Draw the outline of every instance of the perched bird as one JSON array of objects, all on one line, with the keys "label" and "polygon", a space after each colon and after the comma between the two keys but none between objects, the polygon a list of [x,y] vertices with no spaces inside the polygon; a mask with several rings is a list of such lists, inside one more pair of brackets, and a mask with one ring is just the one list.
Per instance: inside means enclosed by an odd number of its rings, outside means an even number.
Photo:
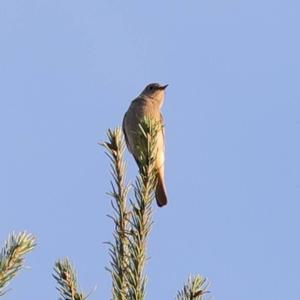
[{"label": "perched bird", "polygon": [[163,117],[160,111],[164,101],[165,90],[168,85],[161,85],[157,83],[152,83],[147,85],[140,95],[132,101],[123,119],[123,130],[127,146],[137,162],[139,164],[136,146],[135,134],[139,129],[139,123],[146,117],[158,122],[162,125],[157,137],[157,155],[155,165],[157,169],[157,184],[155,194],[156,200],[159,207],[166,205],[167,201],[166,189],[164,181],[164,171],[165,149],[163,122]]}]

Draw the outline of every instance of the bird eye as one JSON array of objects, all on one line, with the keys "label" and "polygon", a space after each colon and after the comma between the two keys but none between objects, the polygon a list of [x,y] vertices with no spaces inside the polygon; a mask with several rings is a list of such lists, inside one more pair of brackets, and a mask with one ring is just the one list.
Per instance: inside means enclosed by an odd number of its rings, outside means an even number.
[{"label": "bird eye", "polygon": [[149,86],[149,90],[152,90],[153,88],[153,86]]}]

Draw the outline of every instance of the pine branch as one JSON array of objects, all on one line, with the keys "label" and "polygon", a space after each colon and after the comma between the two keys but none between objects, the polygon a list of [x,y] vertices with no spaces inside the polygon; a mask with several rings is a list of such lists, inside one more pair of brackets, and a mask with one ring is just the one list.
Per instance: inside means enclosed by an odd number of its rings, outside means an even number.
[{"label": "pine branch", "polygon": [[36,240],[34,236],[26,232],[22,232],[18,234],[13,233],[9,236],[4,246],[1,251],[0,256],[0,297],[6,293],[5,289],[11,280],[17,275],[18,271],[22,269],[24,264],[24,256],[33,249],[36,245]]},{"label": "pine branch", "polygon": [[55,264],[53,277],[56,279],[57,283],[57,289],[59,292],[61,297],[58,299],[63,300],[83,300],[87,299],[87,297],[84,293],[80,292],[78,286],[76,273],[75,269],[69,260],[67,258],[63,260],[58,260]]},{"label": "pine branch", "polygon": [[109,141],[103,144],[106,149],[106,153],[110,159],[111,163],[111,172],[113,179],[111,183],[112,190],[109,194],[113,197],[112,205],[114,213],[111,217],[115,225],[115,230],[113,234],[114,239],[114,243],[109,243],[110,247],[110,255],[111,259],[110,264],[111,268],[109,270],[112,276],[113,294],[113,299],[118,300],[124,300],[128,299],[127,295],[128,285],[127,279],[128,263],[129,254],[128,253],[128,214],[126,206],[126,202],[128,193],[128,187],[125,182],[125,178],[126,166],[124,160],[124,152],[125,146],[121,129],[118,128],[112,131],[110,129],[107,134]]},{"label": "pine branch", "polygon": [[156,170],[155,166],[156,154],[156,142],[159,125],[148,119],[144,119],[140,125],[140,130],[137,134],[136,138],[138,153],[139,151],[139,176],[137,177],[134,189],[135,198],[136,202],[131,202],[133,208],[130,221],[131,227],[131,234],[129,242],[130,261],[129,262],[129,287],[128,291],[130,300],[142,300],[145,298],[146,276],[144,272],[145,263],[147,258],[146,250],[148,235],[150,231],[152,223],[152,210],[151,206],[153,199],[153,194],[156,184]]},{"label": "pine branch", "polygon": [[[161,129],[161,125],[149,119],[144,119],[140,125],[140,130],[136,133],[135,140],[135,154],[138,161],[139,169],[139,174],[136,179],[134,190],[135,201],[130,201],[131,207],[131,211],[127,208],[126,203],[128,192],[128,187],[125,182],[124,141],[123,141],[121,129],[118,128],[112,131],[108,131],[108,141],[102,145],[106,148],[106,152],[111,162],[110,166],[113,179],[111,183],[112,190],[110,194],[113,199],[111,203],[113,210],[113,215],[109,217],[114,221],[115,227],[113,234],[114,239],[112,243],[108,243],[110,246],[109,254],[111,259],[109,272],[111,272],[113,284],[113,300],[145,300],[147,278],[144,271],[145,265],[147,258],[147,242],[152,223],[152,210],[151,205],[153,201],[157,178],[157,172],[155,164],[157,152],[157,134]],[[207,288],[206,279],[198,276],[189,279],[183,290],[178,292],[176,300],[202,300],[204,294],[208,293]]]},{"label": "pine branch", "polygon": [[197,276],[189,278],[187,283],[184,286],[182,290],[177,293],[177,295],[176,300],[199,300],[203,299],[203,295],[210,292],[207,289],[208,285],[207,280],[201,276],[197,275]]}]

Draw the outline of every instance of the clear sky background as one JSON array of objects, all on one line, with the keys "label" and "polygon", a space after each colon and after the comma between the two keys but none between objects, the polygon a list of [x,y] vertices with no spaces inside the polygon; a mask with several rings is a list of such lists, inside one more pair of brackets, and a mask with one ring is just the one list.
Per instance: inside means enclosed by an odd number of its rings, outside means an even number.
[{"label": "clear sky background", "polygon": [[[68,256],[76,264],[82,288],[87,291],[97,288],[89,299],[110,299],[111,279],[104,267],[108,265],[107,246],[102,243],[111,239],[112,223],[106,216],[111,210],[106,193],[109,189],[108,159],[96,142],[105,140],[106,130],[121,124],[123,115],[132,100],[150,82],[169,83],[164,108],[167,147],[166,178],[170,204],[161,210],[154,206],[154,224],[149,246],[149,286],[147,299],[174,299],[177,291],[190,274],[200,273],[210,280],[211,299],[235,300],[272,299],[300,299],[299,271],[300,267],[299,215],[300,207],[299,157],[300,149],[300,78],[299,1],[258,0],[148,1],[2,0],[0,4],[0,183],[1,215],[0,238],[3,242],[11,231],[28,230],[38,237],[38,247],[28,257],[26,270],[13,282],[7,300],[32,299],[58,299],[54,281],[51,276],[54,260]],[[134,160],[127,153],[129,178],[132,182],[137,170]]]}]

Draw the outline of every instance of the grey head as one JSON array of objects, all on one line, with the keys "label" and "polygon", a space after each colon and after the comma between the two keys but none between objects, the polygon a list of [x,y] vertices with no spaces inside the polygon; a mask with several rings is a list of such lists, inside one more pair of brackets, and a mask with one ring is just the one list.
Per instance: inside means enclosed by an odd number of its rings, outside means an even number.
[{"label": "grey head", "polygon": [[140,96],[152,99],[158,101],[160,105],[161,106],[164,99],[165,89],[167,88],[168,84],[166,85],[162,85],[158,83],[150,83],[152,84],[148,84],[142,92]]}]

